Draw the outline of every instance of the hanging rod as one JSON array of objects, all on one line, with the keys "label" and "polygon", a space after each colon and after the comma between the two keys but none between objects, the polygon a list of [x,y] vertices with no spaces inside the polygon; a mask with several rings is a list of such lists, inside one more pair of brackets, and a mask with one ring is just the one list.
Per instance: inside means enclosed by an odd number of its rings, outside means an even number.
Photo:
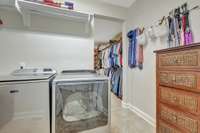
[{"label": "hanging rod", "polygon": [[200,5],[196,5],[198,6],[195,6],[188,11],[192,11],[195,10],[200,9]]},{"label": "hanging rod", "polygon": [[113,44],[110,44],[104,48],[100,49],[99,50],[99,51],[103,51],[111,47]]},{"label": "hanging rod", "polygon": [[114,42],[110,41],[109,45],[101,49],[99,49],[99,51],[103,51],[113,46],[114,45],[119,45],[121,43],[117,42]]}]

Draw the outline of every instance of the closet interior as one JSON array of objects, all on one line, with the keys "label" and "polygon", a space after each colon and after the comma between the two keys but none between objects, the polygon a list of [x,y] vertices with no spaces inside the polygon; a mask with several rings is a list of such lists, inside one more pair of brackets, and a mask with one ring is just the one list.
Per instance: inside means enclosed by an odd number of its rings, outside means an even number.
[{"label": "closet interior", "polygon": [[[118,32],[116,29],[116,25],[109,25],[110,29],[104,29],[107,30],[111,29],[110,32],[111,32],[110,37],[111,35],[114,37],[110,38],[104,38],[103,40],[99,40],[95,42],[94,55],[94,69],[100,74],[109,77],[111,86],[111,92],[121,99],[123,98],[123,90],[122,86],[123,82],[123,53],[122,34],[122,26],[120,27],[118,27]],[[110,24],[113,23],[117,23],[115,22],[110,20],[106,20],[106,21],[110,21]],[[121,25],[120,21],[119,23],[119,24]],[[99,25],[97,24],[96,24],[97,26]]]}]

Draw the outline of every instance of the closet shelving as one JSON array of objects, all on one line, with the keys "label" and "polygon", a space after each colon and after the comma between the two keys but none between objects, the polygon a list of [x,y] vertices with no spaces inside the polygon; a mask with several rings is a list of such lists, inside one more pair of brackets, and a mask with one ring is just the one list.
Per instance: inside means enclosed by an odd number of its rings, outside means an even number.
[{"label": "closet shelving", "polygon": [[68,8],[60,7],[56,7],[48,5],[41,3],[28,0],[16,0],[16,4],[15,2],[16,7],[21,14],[22,14],[23,20],[25,26],[30,26],[31,24],[31,14],[37,14],[43,16],[54,17],[58,19],[64,19],[72,21],[85,23],[86,32],[87,30],[91,24],[94,14],[88,13],[72,10],[66,9]]}]

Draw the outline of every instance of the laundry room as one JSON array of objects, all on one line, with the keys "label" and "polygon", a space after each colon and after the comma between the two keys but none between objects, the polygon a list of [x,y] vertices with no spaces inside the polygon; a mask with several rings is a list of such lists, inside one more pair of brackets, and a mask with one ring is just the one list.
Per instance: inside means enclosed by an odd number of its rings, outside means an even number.
[{"label": "laundry room", "polygon": [[200,24],[200,0],[194,0],[106,0],[0,0],[0,105],[0,133],[200,133],[200,110],[199,106],[200,98]]}]

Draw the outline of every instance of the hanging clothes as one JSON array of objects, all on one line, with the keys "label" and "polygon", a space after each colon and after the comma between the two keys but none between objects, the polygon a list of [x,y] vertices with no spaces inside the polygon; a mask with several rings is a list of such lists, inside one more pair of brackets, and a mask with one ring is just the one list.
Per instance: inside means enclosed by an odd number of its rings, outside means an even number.
[{"label": "hanging clothes", "polygon": [[186,24],[186,18],[183,14],[181,21],[182,21],[181,30],[181,46],[185,45],[185,38]]},{"label": "hanging clothes", "polygon": [[140,44],[138,44],[139,42],[137,41],[137,37],[142,34],[143,34],[143,31],[145,31],[140,29],[136,29],[134,30],[129,32],[127,36],[128,36],[129,40],[130,45],[129,43],[128,61],[128,64],[130,68],[134,68],[138,67],[141,71],[143,68],[144,56],[143,54],[144,46]]},{"label": "hanging clothes", "polygon": [[109,68],[110,66],[109,53],[110,55],[110,49],[105,49],[107,50],[102,51],[102,58],[101,56],[102,64],[102,68]]},{"label": "hanging clothes", "polygon": [[114,65],[114,57],[113,56],[114,46],[112,44],[112,47],[111,47],[109,55],[110,67],[113,67]]},{"label": "hanging clothes", "polygon": [[102,50],[101,53],[102,53],[101,57],[102,63],[102,67],[104,70],[104,75],[108,76],[111,80],[111,89],[114,94],[119,97],[122,98],[122,83],[123,75],[122,71],[123,63],[122,50],[123,46],[121,41],[119,42],[112,42],[112,44],[108,45],[108,47],[107,48]]},{"label": "hanging clothes", "polygon": [[136,40],[137,34],[137,29],[134,30],[129,32],[127,36],[128,36],[129,40],[129,44],[128,57],[128,64],[130,68],[135,68],[137,64],[136,57],[137,42],[137,38]]},{"label": "hanging clothes", "polygon": [[143,68],[143,63],[144,59],[143,54],[143,46],[141,45],[139,45],[138,52],[139,53],[138,60],[138,66],[141,71]]},{"label": "hanging clothes", "polygon": [[174,33],[175,35],[174,26],[173,16],[171,14],[173,13],[170,13],[169,18],[168,16],[169,30],[169,34],[168,39],[169,47],[174,47],[174,42],[173,44],[175,36]]},{"label": "hanging clothes", "polygon": [[112,72],[111,76],[112,74],[111,79],[111,88],[113,89],[111,89],[113,93],[117,95],[118,97],[122,97],[122,79],[123,79],[122,75],[123,77],[122,72],[122,68],[118,67],[120,68],[111,68],[111,74]]},{"label": "hanging clothes", "polygon": [[185,38],[185,45],[189,45],[189,44],[193,43],[193,36],[190,25],[189,20],[189,12],[187,12],[186,15],[186,25]]},{"label": "hanging clothes", "polygon": [[119,66],[119,64],[118,60],[119,62],[118,57],[118,45],[114,44],[116,45],[113,45],[113,55],[112,55],[114,62],[114,67],[117,66]]},{"label": "hanging clothes", "polygon": [[118,45],[118,54],[119,66],[122,67],[123,67],[123,48],[122,43],[121,41]]},{"label": "hanging clothes", "polygon": [[[139,44],[136,46],[138,46],[137,50],[138,48],[137,52],[138,51],[137,53],[138,55],[137,58],[138,56],[137,62],[138,60],[138,67],[141,71],[143,68],[143,63],[144,59],[143,52],[143,47],[145,46]],[[138,35],[144,34],[143,33],[143,31],[142,30],[138,30]]]},{"label": "hanging clothes", "polygon": [[[181,45],[181,46],[185,45],[189,45],[189,44],[193,43],[193,34],[190,26],[189,17],[189,13],[190,11],[188,10],[187,3],[185,3],[180,9],[180,7],[170,12],[170,14],[168,18],[169,28],[169,34],[168,39],[169,47],[176,47]],[[182,9],[182,13],[181,11]]]}]

